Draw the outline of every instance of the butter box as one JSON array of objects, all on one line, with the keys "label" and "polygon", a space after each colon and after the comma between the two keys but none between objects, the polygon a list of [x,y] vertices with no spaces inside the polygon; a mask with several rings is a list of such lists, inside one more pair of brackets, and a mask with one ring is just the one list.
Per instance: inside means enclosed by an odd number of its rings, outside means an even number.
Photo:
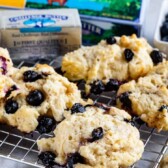
[{"label": "butter box", "polygon": [[16,11],[18,10],[13,11],[9,10],[1,11],[0,14],[0,46],[7,48],[10,52],[12,59],[32,59],[45,58],[52,59],[53,57],[62,55],[70,51],[73,51],[81,46],[81,24],[78,12],[76,9],[54,9],[50,10],[22,10]]}]

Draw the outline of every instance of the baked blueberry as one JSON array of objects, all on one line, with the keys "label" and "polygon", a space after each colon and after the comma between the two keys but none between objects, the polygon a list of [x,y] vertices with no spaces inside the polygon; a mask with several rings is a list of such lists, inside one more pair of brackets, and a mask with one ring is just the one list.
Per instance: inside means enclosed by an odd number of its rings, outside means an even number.
[{"label": "baked blueberry", "polygon": [[116,43],[117,42],[115,38],[115,37],[112,36],[106,39],[106,43],[111,45]]},{"label": "baked blueberry", "polygon": [[92,136],[91,140],[92,142],[100,139],[103,138],[104,132],[102,127],[99,127],[95,129],[92,131]]},{"label": "baked blueberry", "polygon": [[166,105],[162,105],[159,110],[159,111],[163,111],[165,108],[168,112],[168,106]]},{"label": "baked blueberry", "polygon": [[117,91],[118,90],[120,85],[119,81],[114,79],[110,79],[107,83],[105,87],[105,90],[108,91],[112,91],[113,90]]},{"label": "baked blueberry", "polygon": [[13,114],[17,111],[19,106],[18,105],[17,101],[16,101],[12,99],[8,99],[5,104],[5,110],[7,114]]},{"label": "baked blueberry", "polygon": [[66,168],[74,168],[74,166],[72,165],[79,163],[84,163],[84,159],[83,158],[80,154],[76,152],[76,153],[69,155],[68,158]]},{"label": "baked blueberry", "polygon": [[2,62],[2,66],[0,68],[2,69],[2,73],[4,76],[7,72],[7,67],[6,58],[5,58],[2,56],[0,56],[0,61]]},{"label": "baked blueberry", "polygon": [[105,87],[101,80],[96,80],[98,81],[94,81],[91,85],[91,89],[90,92],[94,94],[101,94],[105,89]]},{"label": "baked blueberry", "polygon": [[36,72],[31,70],[27,70],[29,71],[25,71],[23,74],[23,78],[24,82],[33,82],[37,80],[42,78],[42,76]]},{"label": "baked blueberry", "polygon": [[42,153],[38,155],[38,157],[42,162],[45,166],[52,166],[56,163],[54,162],[56,155],[54,153],[50,152],[46,151],[48,152],[42,152]]},{"label": "baked blueberry", "polygon": [[34,90],[33,92],[32,90],[26,98],[27,103],[30,105],[34,106],[38,106],[44,101],[44,97],[43,93],[39,90]]},{"label": "baked blueberry", "polygon": [[158,64],[158,63],[163,61],[163,55],[160,51],[156,50],[153,50],[150,54],[152,60],[154,64]]},{"label": "baked blueberry", "polygon": [[55,120],[54,119],[49,117],[44,116],[42,117],[38,120],[39,123],[37,127],[37,130],[40,134],[47,133],[51,132],[56,124]]},{"label": "baked blueberry", "polygon": [[12,92],[13,91],[18,89],[16,85],[15,85],[11,86],[11,87],[6,93],[6,97],[9,97]]},{"label": "baked blueberry", "polygon": [[120,102],[122,103],[124,107],[131,109],[131,104],[132,106],[131,100],[129,98],[129,92],[124,92],[126,93],[121,94],[119,98]]},{"label": "baked blueberry", "polygon": [[76,103],[72,106],[71,110],[71,114],[77,113],[81,113],[85,112],[85,108],[82,104],[78,103]]},{"label": "baked blueberry", "polygon": [[88,99],[90,95],[88,93],[87,95],[85,91],[81,91],[81,97],[84,99]]},{"label": "baked blueberry", "polygon": [[134,53],[129,49],[125,49],[124,51],[124,55],[127,62],[128,60],[128,62],[132,60],[133,59]]}]

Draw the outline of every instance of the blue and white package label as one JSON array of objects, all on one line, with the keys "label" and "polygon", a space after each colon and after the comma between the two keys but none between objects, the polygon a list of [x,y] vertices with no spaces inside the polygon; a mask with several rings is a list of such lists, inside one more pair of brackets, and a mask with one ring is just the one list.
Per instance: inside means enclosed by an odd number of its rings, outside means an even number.
[{"label": "blue and white package label", "polygon": [[0,12],[1,17],[0,20],[0,28],[1,36],[0,45],[9,49],[11,54],[12,58],[19,58],[23,59],[30,58],[34,58],[34,59],[47,57],[51,58],[57,55],[62,55],[68,52],[78,48],[81,46],[81,24],[78,12],[74,9],[56,9],[52,10],[37,10],[11,11],[9,10]]}]

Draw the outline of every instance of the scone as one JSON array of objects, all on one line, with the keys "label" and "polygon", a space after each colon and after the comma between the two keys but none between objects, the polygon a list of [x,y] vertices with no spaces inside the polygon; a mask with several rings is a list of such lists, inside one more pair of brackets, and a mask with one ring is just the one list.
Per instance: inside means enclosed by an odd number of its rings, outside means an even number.
[{"label": "scone", "polygon": [[10,74],[11,73],[13,68],[13,64],[8,52],[8,50],[0,47],[0,74],[3,75]]},{"label": "scone", "polygon": [[[64,110],[69,109],[76,103],[80,103],[84,105],[89,102],[85,102],[81,97],[81,94],[76,85],[69,82],[66,78],[61,76],[55,72],[53,68],[47,65],[41,65],[39,64],[34,67],[29,68],[27,67],[22,67],[21,69],[17,69],[12,76],[11,81],[13,80],[16,88],[10,91],[10,93],[4,98],[0,99],[0,112],[1,116],[0,119],[6,123],[12,126],[17,127],[20,131],[28,133],[35,130],[38,125],[38,119],[41,116],[47,116],[54,117],[56,122],[60,122],[64,118],[63,114]],[[39,123],[43,123],[37,128],[40,128],[40,131],[46,127],[51,123],[51,118],[46,118],[41,117]],[[12,82],[8,90],[13,86]],[[1,86],[5,85],[3,83]]]},{"label": "scone", "polygon": [[73,108],[69,111],[65,112],[65,120],[58,124],[54,132],[54,137],[46,139],[47,138],[43,138],[37,141],[38,147],[42,153],[38,156],[46,166],[58,165],[70,167],[81,168],[113,168],[126,167],[130,166],[140,159],[143,152],[144,148],[143,142],[140,140],[140,136],[138,130],[132,126],[130,120],[131,118],[129,114],[122,110],[120,110],[114,107],[108,108],[100,108],[93,106],[86,106],[82,112],[80,108]]},{"label": "scone", "polygon": [[159,167],[160,168],[168,168],[168,155],[165,155],[161,161]]},{"label": "scone", "polygon": [[139,78],[137,81],[134,80],[120,86],[120,87],[117,94],[118,98],[117,101],[118,107],[127,109],[129,112],[138,116],[151,127],[157,128],[159,131],[162,130],[168,130],[168,61],[165,62],[160,64],[155,67],[152,71],[147,74],[147,76]]},{"label": "scone", "polygon": [[73,52],[68,53],[63,57],[62,66],[62,70],[64,74],[68,79],[72,81],[85,80],[86,82],[86,93],[90,92],[98,94],[105,90],[109,91],[112,90],[117,90],[119,86],[123,83],[132,79],[136,79],[140,77],[145,75],[152,69],[153,65],[157,64],[160,62],[164,61],[164,56],[160,51],[155,50],[149,45],[145,39],[141,38],[137,38],[135,34],[131,36],[125,36],[112,38],[102,41],[97,45],[89,47],[83,47]]}]

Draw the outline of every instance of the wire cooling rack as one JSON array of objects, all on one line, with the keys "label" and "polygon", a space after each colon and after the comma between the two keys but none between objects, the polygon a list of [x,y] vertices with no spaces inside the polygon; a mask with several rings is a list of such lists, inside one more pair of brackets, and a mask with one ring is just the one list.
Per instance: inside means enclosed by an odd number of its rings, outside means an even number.
[{"label": "wire cooling rack", "polygon": [[[10,161],[12,165],[11,168],[28,168],[44,167],[38,159],[38,150],[36,142],[38,138],[39,139],[43,137],[49,137],[53,135],[49,134],[40,135],[36,130],[30,134],[24,134],[15,129],[5,125],[0,124],[0,167],[5,168],[11,167],[7,165]],[[141,160],[134,164],[131,168],[157,168],[161,159],[165,153],[168,153],[168,132],[158,132],[154,129],[147,127],[146,124],[142,124],[138,122],[134,123],[140,132],[141,138],[145,145],[145,150],[141,159]],[[37,63],[47,63],[54,67],[60,67],[61,57],[59,57],[54,61],[45,60],[35,61],[19,61],[15,60],[14,62],[17,67],[26,66],[33,66]],[[104,103],[108,105],[114,105],[114,92],[105,92],[100,95],[93,95],[89,96],[96,102]],[[84,88],[82,82],[79,87],[82,91]],[[25,167],[26,164],[29,167]],[[20,167],[18,165],[19,162]]]}]

